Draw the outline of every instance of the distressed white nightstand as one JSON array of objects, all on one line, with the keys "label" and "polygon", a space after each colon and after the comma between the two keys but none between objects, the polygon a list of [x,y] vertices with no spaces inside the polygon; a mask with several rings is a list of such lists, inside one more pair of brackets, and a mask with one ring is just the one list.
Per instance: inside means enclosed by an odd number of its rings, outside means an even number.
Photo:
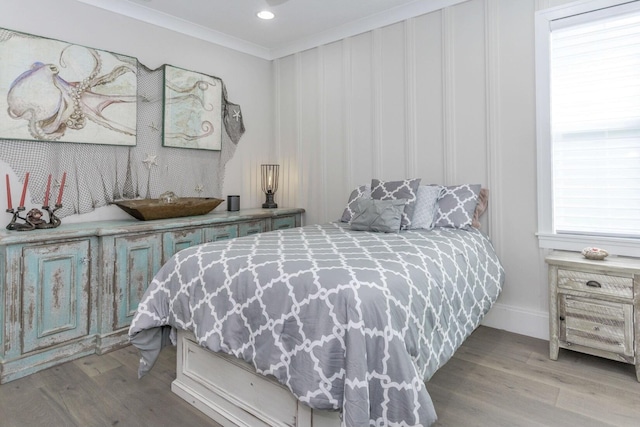
[{"label": "distressed white nightstand", "polygon": [[550,357],[553,361],[558,359],[559,347],[624,362],[635,365],[637,379],[640,381],[640,334],[638,328],[640,324],[640,259],[609,257],[602,261],[585,259],[581,254],[570,252],[554,252],[545,258],[549,266],[550,324]]}]

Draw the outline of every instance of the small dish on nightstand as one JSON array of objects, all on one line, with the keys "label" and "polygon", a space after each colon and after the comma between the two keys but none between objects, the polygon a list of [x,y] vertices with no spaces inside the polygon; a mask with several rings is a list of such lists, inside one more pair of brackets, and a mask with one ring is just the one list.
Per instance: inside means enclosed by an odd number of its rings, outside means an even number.
[{"label": "small dish on nightstand", "polygon": [[607,251],[603,249],[595,247],[587,247],[582,250],[581,254],[586,258],[592,260],[603,260],[609,255]]}]

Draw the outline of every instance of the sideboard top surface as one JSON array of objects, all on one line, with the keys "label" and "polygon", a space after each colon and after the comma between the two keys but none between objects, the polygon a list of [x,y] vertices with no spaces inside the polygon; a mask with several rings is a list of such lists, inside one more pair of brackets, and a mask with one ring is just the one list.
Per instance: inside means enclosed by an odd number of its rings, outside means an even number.
[{"label": "sideboard top surface", "polygon": [[256,220],[267,218],[276,218],[280,216],[305,213],[303,208],[288,208],[266,209],[256,208],[254,209],[243,209],[239,211],[214,211],[205,215],[157,220],[145,221],[134,219],[64,224],[57,228],[51,229],[43,229],[28,231],[18,231],[0,230],[0,246],[14,244],[39,242],[48,240],[69,239],[96,236],[103,236],[160,231],[167,229],[207,226],[232,222]]}]

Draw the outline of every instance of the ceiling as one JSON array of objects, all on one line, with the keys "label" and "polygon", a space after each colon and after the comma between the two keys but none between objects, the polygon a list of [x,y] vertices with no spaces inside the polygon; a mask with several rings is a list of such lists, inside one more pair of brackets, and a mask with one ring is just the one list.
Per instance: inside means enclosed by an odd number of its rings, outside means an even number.
[{"label": "ceiling", "polygon": [[[78,0],[78,1],[231,48],[266,59],[274,59],[397,22],[467,0],[179,0]],[[268,22],[257,18],[256,13],[262,10],[270,10],[277,16]]]}]

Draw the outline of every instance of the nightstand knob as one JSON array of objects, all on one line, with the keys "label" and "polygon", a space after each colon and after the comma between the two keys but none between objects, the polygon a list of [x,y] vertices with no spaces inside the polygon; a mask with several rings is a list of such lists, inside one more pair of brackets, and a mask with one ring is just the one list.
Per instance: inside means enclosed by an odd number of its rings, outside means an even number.
[{"label": "nightstand knob", "polygon": [[559,319],[560,321],[564,321],[565,320],[565,316],[560,316]]},{"label": "nightstand knob", "polygon": [[594,327],[594,331],[600,331],[600,327],[596,326]]}]

